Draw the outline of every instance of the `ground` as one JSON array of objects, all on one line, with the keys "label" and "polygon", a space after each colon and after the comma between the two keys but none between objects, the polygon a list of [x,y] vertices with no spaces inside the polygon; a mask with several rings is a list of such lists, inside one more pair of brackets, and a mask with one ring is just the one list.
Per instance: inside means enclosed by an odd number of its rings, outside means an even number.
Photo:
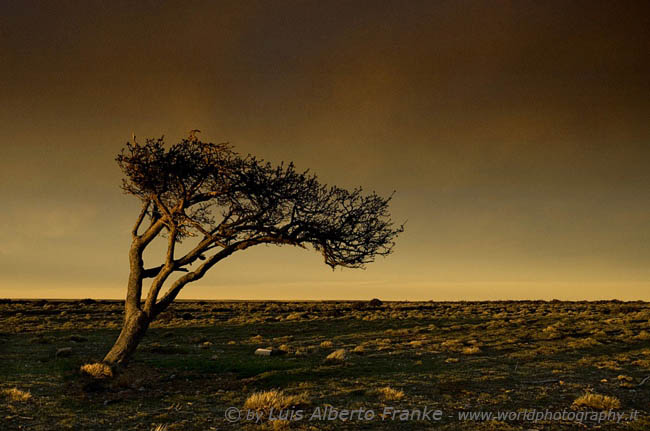
[{"label": "ground", "polygon": [[[385,302],[380,305],[361,302],[177,302],[153,324],[128,368],[111,371],[98,366],[85,367],[99,372],[96,379],[79,370],[84,365],[100,361],[118,335],[123,306],[117,301],[2,301],[0,308],[0,429],[51,430],[220,430],[224,429],[353,430],[359,429],[450,430],[650,430],[650,352],[650,304],[642,302],[562,302],[558,301],[490,302]],[[243,410],[245,405],[263,415],[258,425],[251,421],[228,422],[224,414],[229,407]],[[374,419],[326,420],[325,409],[371,411]],[[389,409],[441,410],[438,419],[403,420]],[[479,411],[488,413],[513,412],[511,418],[472,420],[458,416]],[[594,414],[608,408],[625,415],[619,423],[606,419],[599,424]],[[293,413],[293,421],[268,421],[271,404],[283,409],[274,416]],[[534,422],[530,415],[548,411],[574,415]],[[284,349],[286,355],[254,356],[255,348]],[[629,414],[636,409],[638,418],[630,421]],[[323,419],[311,415],[319,410]],[[304,418],[296,420],[299,410]]]}]

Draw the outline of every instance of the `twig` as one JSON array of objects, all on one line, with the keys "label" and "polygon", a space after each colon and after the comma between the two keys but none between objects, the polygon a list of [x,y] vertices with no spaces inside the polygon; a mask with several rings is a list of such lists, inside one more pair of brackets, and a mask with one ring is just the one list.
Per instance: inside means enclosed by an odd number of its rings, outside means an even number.
[{"label": "twig", "polygon": [[649,380],[650,380],[650,375],[648,376],[646,376],[637,386],[637,387],[641,387],[643,385]]},{"label": "twig", "polygon": [[527,381],[521,383],[528,384],[542,384],[555,383],[560,381],[560,379],[546,379],[548,380],[532,381]]}]

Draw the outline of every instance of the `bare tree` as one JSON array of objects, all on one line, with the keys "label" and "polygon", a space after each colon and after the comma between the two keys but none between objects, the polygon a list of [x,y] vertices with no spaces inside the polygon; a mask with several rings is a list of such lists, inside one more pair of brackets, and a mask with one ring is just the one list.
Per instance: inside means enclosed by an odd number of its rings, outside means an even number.
[{"label": "bare tree", "polygon": [[[107,363],[127,364],[150,323],[177,297],[183,286],[200,279],[217,263],[234,253],[259,244],[291,245],[305,248],[309,245],[323,255],[326,264],[332,267],[362,268],[378,255],[387,256],[392,250],[396,236],[403,231],[403,226],[394,226],[387,210],[391,197],[383,198],[374,193],[364,195],[360,188],[350,191],[320,184],[315,175],[296,171],[293,164],[274,166],[250,156],[242,157],[228,144],[201,143],[193,130],[189,137],[166,149],[163,139],[147,139],[146,144],[128,142],[116,159],[124,174],[122,190],[141,199],[142,208],[133,227],[129,258],[130,267],[123,326],[118,338],[104,359]],[[144,268],[143,251],[159,236],[166,238],[167,250],[160,266]],[[182,254],[177,253],[177,244],[190,237],[195,242]],[[142,297],[143,282],[151,279],[146,299]]]}]

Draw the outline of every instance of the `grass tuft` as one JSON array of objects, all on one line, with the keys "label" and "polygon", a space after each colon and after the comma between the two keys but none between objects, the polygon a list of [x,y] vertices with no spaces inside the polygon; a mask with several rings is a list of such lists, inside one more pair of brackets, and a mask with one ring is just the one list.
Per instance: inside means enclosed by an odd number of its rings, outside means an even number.
[{"label": "grass tuft", "polygon": [[378,389],[377,391],[380,396],[383,400],[390,401],[399,400],[403,398],[405,393],[401,390],[394,389],[388,386]]},{"label": "grass tuft", "polygon": [[585,393],[585,394],[576,399],[573,403],[573,406],[577,408],[583,407],[587,407],[592,408],[598,410],[611,410],[620,408],[621,404],[619,398],[599,394],[591,393]]},{"label": "grass tuft", "polygon": [[81,372],[92,377],[96,379],[104,379],[113,377],[113,372],[110,366],[106,364],[102,363],[93,363],[89,364],[85,364],[80,368]]},{"label": "grass tuft", "polygon": [[469,347],[465,347],[462,349],[462,353],[465,354],[470,355],[477,354],[481,352],[480,348],[476,346],[473,346]]},{"label": "grass tuft", "polygon": [[24,402],[29,401],[32,397],[31,393],[23,391],[15,387],[16,388],[6,389],[1,392],[12,402]]},{"label": "grass tuft", "polygon": [[345,361],[347,357],[347,353],[345,349],[338,349],[329,354],[325,359],[325,362],[330,363],[340,363]]},{"label": "grass tuft", "polygon": [[271,390],[258,392],[254,393],[248,397],[244,404],[244,409],[247,409],[261,411],[268,411],[272,408],[277,410],[284,409],[301,405],[305,405],[309,404],[308,394],[306,392],[296,395],[288,395],[280,390],[273,389]]}]

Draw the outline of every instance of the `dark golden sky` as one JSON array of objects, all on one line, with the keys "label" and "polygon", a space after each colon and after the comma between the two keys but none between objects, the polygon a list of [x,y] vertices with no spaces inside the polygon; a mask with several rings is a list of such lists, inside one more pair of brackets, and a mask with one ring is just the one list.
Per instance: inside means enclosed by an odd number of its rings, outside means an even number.
[{"label": "dark golden sky", "polygon": [[141,138],[165,135],[170,143],[197,127],[205,140],[232,142],[238,151],[311,169],[325,182],[397,193],[392,207],[396,221],[409,220],[394,254],[360,271],[330,271],[315,252],[275,247],[253,249],[222,262],[203,281],[187,287],[181,297],[276,299],[280,298],[491,299],[497,298],[650,299],[650,12],[648,2],[552,1],[283,1],[212,2],[1,2],[0,14],[0,297],[123,297],[130,230],[138,204],[120,192],[115,155],[133,132]]}]

